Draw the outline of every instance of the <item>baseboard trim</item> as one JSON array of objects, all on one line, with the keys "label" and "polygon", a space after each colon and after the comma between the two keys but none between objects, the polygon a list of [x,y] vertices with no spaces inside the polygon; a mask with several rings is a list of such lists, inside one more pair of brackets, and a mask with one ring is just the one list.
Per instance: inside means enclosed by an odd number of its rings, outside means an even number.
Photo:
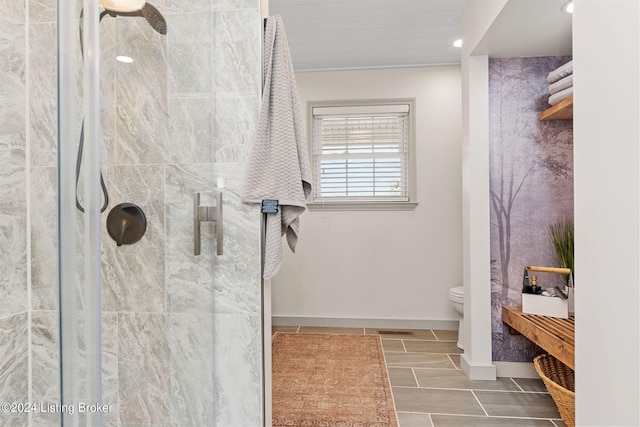
[{"label": "baseboard trim", "polygon": [[338,327],[376,328],[391,329],[422,329],[445,330],[457,330],[459,323],[457,320],[441,320],[419,319],[391,319],[369,318],[348,318],[326,317],[286,316],[272,316],[272,325],[277,326],[287,326]]},{"label": "baseboard trim", "polygon": [[496,366],[497,372],[497,377],[520,378],[533,378],[537,379],[539,376],[536,371],[534,367],[533,363],[521,362],[493,362]]},{"label": "baseboard trim", "polygon": [[491,365],[471,365],[463,353],[460,360],[461,367],[470,379],[475,380],[494,380],[499,377],[508,378],[525,378],[536,379],[540,377],[535,370],[533,363],[521,362],[498,362],[494,361]]},{"label": "baseboard trim", "polygon": [[467,358],[466,354],[462,354],[460,360],[460,364],[462,369],[466,374],[469,379],[474,380],[496,380],[497,376],[496,370],[496,366],[494,364],[488,365],[474,365],[470,364]]}]

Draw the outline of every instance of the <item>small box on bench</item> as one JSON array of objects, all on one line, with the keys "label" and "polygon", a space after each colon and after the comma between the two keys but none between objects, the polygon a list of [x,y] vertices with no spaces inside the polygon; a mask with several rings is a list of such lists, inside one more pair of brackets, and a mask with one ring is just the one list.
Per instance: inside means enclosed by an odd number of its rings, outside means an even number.
[{"label": "small box on bench", "polygon": [[[569,299],[564,299],[557,297],[552,297],[522,293],[522,312],[528,314],[532,314],[555,317],[566,319],[569,317]],[[574,295],[570,292],[570,298]]]},{"label": "small box on bench", "polygon": [[[550,267],[526,266],[524,270],[522,301],[522,312],[526,314],[531,314],[568,319],[574,310],[574,294],[572,273],[570,269],[566,268]],[[557,288],[559,293],[550,288],[549,292],[557,296],[540,295],[540,286],[535,291],[536,283],[536,276],[529,276],[528,271],[550,273],[556,273],[568,275],[569,279],[569,286],[564,289]],[[528,282],[530,277],[533,281],[532,283]]]}]

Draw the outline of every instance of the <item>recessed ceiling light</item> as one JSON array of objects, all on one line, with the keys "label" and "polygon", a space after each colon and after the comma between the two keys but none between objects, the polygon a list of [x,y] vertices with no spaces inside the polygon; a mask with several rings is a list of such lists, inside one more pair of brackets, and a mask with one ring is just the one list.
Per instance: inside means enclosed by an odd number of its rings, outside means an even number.
[{"label": "recessed ceiling light", "polygon": [[131,57],[123,55],[118,55],[117,57],[116,55],[116,60],[123,63],[131,63],[134,61]]},{"label": "recessed ceiling light", "polygon": [[569,1],[562,6],[562,11],[566,13],[572,14],[574,9],[574,6],[573,1]]},{"label": "recessed ceiling light", "polygon": [[453,46],[456,47],[462,47],[462,39],[458,39],[454,41]]}]

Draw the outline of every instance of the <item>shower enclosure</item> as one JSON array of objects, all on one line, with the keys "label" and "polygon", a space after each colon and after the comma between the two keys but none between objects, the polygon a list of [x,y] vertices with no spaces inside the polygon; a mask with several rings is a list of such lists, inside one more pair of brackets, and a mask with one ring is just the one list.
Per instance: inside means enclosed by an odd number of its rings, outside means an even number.
[{"label": "shower enclosure", "polygon": [[[0,249],[3,261],[0,273],[0,402],[7,402],[0,412],[0,425],[29,426],[75,425],[144,426],[263,425],[263,417],[259,211],[240,202],[244,171],[257,120],[261,86],[260,43],[262,25],[259,0],[157,0],[149,2],[166,22],[166,35],[152,25],[148,15],[103,13],[107,5],[125,1],[5,0],[0,24]],[[107,217],[115,206],[125,203],[137,205],[147,218],[144,234],[134,243],[118,246],[107,231]],[[201,255],[194,255],[194,199],[199,192],[202,205],[214,205],[217,192],[223,192],[224,252],[217,257],[213,222],[201,222]],[[76,190],[76,161],[82,132],[84,149]],[[101,214],[104,195],[99,181],[102,174],[110,203]],[[76,208],[76,192],[84,213]]]}]

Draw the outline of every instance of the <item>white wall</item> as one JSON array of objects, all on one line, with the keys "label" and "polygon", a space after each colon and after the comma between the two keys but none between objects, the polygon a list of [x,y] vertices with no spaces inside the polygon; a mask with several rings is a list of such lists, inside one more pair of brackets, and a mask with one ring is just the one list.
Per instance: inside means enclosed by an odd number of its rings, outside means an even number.
[{"label": "white wall", "polygon": [[[301,218],[301,237],[295,255],[286,250],[283,265],[273,282],[273,316],[276,323],[287,323],[288,318],[323,318],[323,323],[345,324],[344,319],[368,319],[365,324],[380,327],[386,325],[455,327],[455,316],[448,299],[448,288],[462,284],[461,257],[462,225],[461,212],[461,88],[459,67],[417,68],[298,73],[296,77],[303,109],[308,101],[354,99],[416,98],[417,207],[414,211],[336,212],[307,211]],[[394,318],[396,322],[379,321]]]},{"label": "white wall", "polygon": [[464,45],[462,51],[463,139],[462,145],[463,201],[463,273],[465,296],[465,351],[461,359],[461,366],[471,379],[495,379],[497,374],[496,369],[492,362],[490,272],[490,236],[489,181],[489,120],[488,55],[471,56],[472,52],[505,5],[506,0],[476,0],[468,3],[463,16],[462,28]]},{"label": "white wall", "polygon": [[[577,0],[573,20],[573,43],[575,103],[574,108],[574,182],[577,269],[583,272],[576,281],[576,425],[587,426],[640,426],[640,309],[640,222],[640,129],[637,121],[640,116],[639,58],[640,54],[640,5],[636,0]],[[474,131],[476,117],[486,114],[477,104],[477,96],[484,96],[485,83],[476,80],[483,71],[477,66],[484,58],[469,56],[491,20],[490,15],[498,11],[505,0],[475,0],[468,3],[463,26],[466,49],[463,53],[463,153],[480,164],[465,167],[465,203],[481,208],[482,202],[469,184],[483,176],[484,156],[473,156],[472,150],[483,148],[483,136]],[[470,216],[465,215],[465,291],[475,288],[475,276],[471,270],[469,283],[466,276],[482,254],[482,242],[472,240],[477,233]],[[477,338],[483,331],[477,330],[467,334],[466,348],[462,363],[468,358],[472,369],[483,360],[487,344]],[[465,307],[473,308],[472,313],[465,313],[465,320],[475,321],[476,307],[482,320],[485,307],[480,293],[477,298],[467,298]],[[483,353],[480,361],[474,357],[479,349]],[[611,71],[613,63],[616,71],[613,79]],[[473,145],[479,138],[480,146]]]},{"label": "white wall", "polygon": [[[640,290],[639,280],[640,260],[640,130],[638,122],[640,115],[639,55],[640,51],[640,7],[637,1],[606,1],[582,0],[576,2],[573,20],[574,78],[575,95],[574,116],[575,254],[576,280],[576,421],[579,426],[640,426]],[[616,71],[612,77],[612,66]]]}]

